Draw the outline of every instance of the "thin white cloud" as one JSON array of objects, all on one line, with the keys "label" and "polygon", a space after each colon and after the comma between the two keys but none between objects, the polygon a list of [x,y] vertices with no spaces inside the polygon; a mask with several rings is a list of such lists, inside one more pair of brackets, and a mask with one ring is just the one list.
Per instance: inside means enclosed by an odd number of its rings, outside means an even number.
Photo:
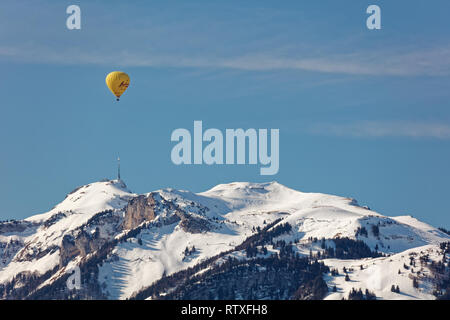
[{"label": "thin white cloud", "polygon": [[68,48],[63,50],[45,47],[14,47],[2,46],[0,50],[0,59],[13,60],[21,62],[75,65],[79,64],[110,65],[148,67],[182,67],[231,69],[251,71],[293,70],[340,74],[361,75],[414,76],[450,76],[450,47],[443,47],[426,50],[395,52],[361,52],[349,54],[333,54],[314,57],[296,56],[292,55],[279,57],[270,53],[248,53],[231,57],[222,57],[216,54],[191,55],[163,54],[149,50],[140,50],[135,53],[131,51],[114,51],[102,52],[101,50],[77,49]]},{"label": "thin white cloud", "polygon": [[371,137],[375,138],[390,137],[423,138],[441,139],[446,140],[450,139],[450,125],[442,123],[401,122],[364,121],[346,124],[322,123],[311,126],[308,131],[313,134],[352,137]]},{"label": "thin white cloud", "polygon": [[[225,4],[207,6],[190,2],[176,7],[156,6],[142,16],[141,8],[118,3],[114,10],[106,10],[102,4],[85,4],[92,18],[80,32],[66,30],[64,20],[55,20],[61,13],[61,6],[54,6],[53,1],[44,0],[25,4],[13,2],[1,12],[2,24],[9,27],[0,30],[0,60],[37,63],[81,65],[113,65],[121,66],[214,68],[257,71],[288,70],[357,75],[416,76],[450,76],[450,44],[445,37],[419,37],[413,41],[408,37],[397,38],[397,33],[388,33],[382,42],[367,43],[367,33],[341,32],[335,39],[322,28],[327,21],[318,20],[299,9],[285,8],[275,9],[271,6],[236,6]],[[37,20],[41,22],[38,26],[33,23]],[[111,23],[115,23],[113,33]]]}]

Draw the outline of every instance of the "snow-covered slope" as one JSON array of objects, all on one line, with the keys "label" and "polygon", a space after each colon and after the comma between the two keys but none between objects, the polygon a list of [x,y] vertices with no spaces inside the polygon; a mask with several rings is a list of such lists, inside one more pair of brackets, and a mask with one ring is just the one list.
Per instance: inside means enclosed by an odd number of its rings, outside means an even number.
[{"label": "snow-covered slope", "polygon": [[47,213],[32,216],[22,221],[26,228],[20,232],[12,232],[0,233],[0,241],[7,244],[12,240],[22,243],[22,248],[15,253],[11,260],[4,257],[5,261],[12,260],[9,264],[0,269],[0,283],[9,280],[17,274],[24,271],[35,272],[42,274],[58,265],[60,258],[59,249],[63,236],[70,233],[84,225],[95,215],[106,210],[122,210],[134,195],[128,191],[123,181],[111,180],[112,181],[97,182],[82,186],[69,193],[64,200]]},{"label": "snow-covered slope", "polygon": [[[428,281],[421,281],[416,289],[413,284],[414,277],[425,279],[431,275],[430,271],[422,266],[417,262],[417,267],[410,266],[411,257],[418,257],[421,255],[427,254],[431,260],[438,261],[441,259],[439,247],[431,245],[424,246],[407,250],[401,253],[386,257],[370,259],[352,260],[324,259],[324,262],[329,266],[338,269],[340,274],[336,276],[326,276],[327,284],[331,287],[336,286],[336,291],[329,294],[325,299],[338,299],[347,298],[348,294],[352,288],[360,288],[363,292],[367,289],[378,297],[391,300],[420,299],[434,299],[432,293],[433,289],[432,284]],[[349,276],[350,281],[345,281],[344,266]],[[399,288],[400,293],[391,291],[392,285]]]},{"label": "snow-covered slope", "polygon": [[[449,238],[443,232],[411,217],[387,217],[358,205],[356,200],[337,196],[317,193],[303,193],[288,188],[275,182],[269,183],[234,183],[217,186],[208,191],[198,194],[209,200],[214,199],[220,202],[220,206],[228,219],[247,224],[261,225],[262,221],[266,219],[270,221],[281,216],[285,217],[282,223],[289,222],[298,231],[296,236],[306,240],[311,237],[320,239],[342,237],[357,238],[364,241],[373,249],[378,245],[379,250],[386,253],[393,253],[428,244],[437,244]],[[356,229],[365,227],[368,235],[355,235]],[[373,235],[373,226],[378,226],[379,233]]]},{"label": "snow-covered slope", "polygon": [[[50,211],[21,221],[0,223],[0,285],[10,283],[19,274],[26,274],[27,280],[32,273],[42,278],[41,289],[52,285],[59,278],[64,277],[66,266],[94,261],[97,266],[96,282],[103,296],[114,299],[125,299],[164,276],[193,266],[222,252],[231,251],[248,237],[271,223],[283,224],[289,223],[293,230],[282,238],[297,244],[299,253],[307,255],[314,238],[321,239],[348,238],[363,241],[373,250],[393,255],[396,262],[404,251],[424,246],[436,247],[439,243],[450,240],[448,235],[411,217],[390,218],[360,206],[353,199],[317,193],[304,193],[290,189],[276,182],[264,183],[238,182],[220,185],[201,193],[170,189],[160,190],[141,195],[131,193],[122,181],[113,180],[93,183],[76,189]],[[423,295],[409,293],[411,297],[430,298],[430,292]],[[367,278],[362,271],[354,276],[364,282]],[[327,260],[331,265],[352,262]],[[339,292],[327,298],[340,298]],[[384,295],[385,286],[376,292]],[[385,260],[373,260],[380,265]],[[385,297],[391,298],[390,290]],[[330,283],[340,279],[329,279]],[[14,281],[13,286],[21,285]]]},{"label": "snow-covered slope", "polygon": [[47,220],[57,213],[68,213],[78,215],[78,217],[83,219],[76,219],[78,223],[82,223],[84,219],[89,218],[93,215],[104,210],[119,209],[123,208],[127,203],[130,197],[134,196],[127,188],[127,187],[123,181],[113,180],[109,180],[107,181],[97,182],[81,186],[69,193],[64,200],[47,213],[32,216],[24,220],[38,223],[39,222]]}]

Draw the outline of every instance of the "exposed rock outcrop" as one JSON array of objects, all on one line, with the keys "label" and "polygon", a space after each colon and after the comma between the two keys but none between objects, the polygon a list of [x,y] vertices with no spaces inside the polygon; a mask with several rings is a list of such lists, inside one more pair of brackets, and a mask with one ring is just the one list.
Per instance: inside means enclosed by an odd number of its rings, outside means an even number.
[{"label": "exposed rock outcrop", "polygon": [[147,196],[141,195],[130,200],[125,210],[125,215],[123,225],[123,230],[129,230],[139,226],[142,222],[147,221],[152,221],[155,217],[155,201],[151,193]]},{"label": "exposed rock outcrop", "polygon": [[210,224],[206,219],[198,217],[193,216],[184,212],[180,210],[176,210],[175,212],[176,214],[181,220],[180,226],[182,227],[184,231],[191,233],[201,233],[206,232],[211,230],[211,226]]},{"label": "exposed rock outcrop", "polygon": [[76,237],[69,235],[65,235],[62,240],[60,252],[60,266],[63,266],[74,257],[78,255],[84,257],[88,254],[97,250],[104,244],[106,240],[99,237],[99,232],[96,232],[91,235],[84,231],[81,231]]},{"label": "exposed rock outcrop", "polygon": [[70,259],[74,257],[80,253],[80,251],[76,245],[75,240],[72,236],[69,235],[65,235],[62,240],[61,246],[60,257],[60,266],[62,266],[66,264]]}]

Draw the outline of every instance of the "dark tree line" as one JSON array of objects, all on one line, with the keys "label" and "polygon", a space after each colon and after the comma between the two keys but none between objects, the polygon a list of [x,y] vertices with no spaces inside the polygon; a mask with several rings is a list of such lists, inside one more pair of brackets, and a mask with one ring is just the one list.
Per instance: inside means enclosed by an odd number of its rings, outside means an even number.
[{"label": "dark tree line", "polygon": [[369,257],[374,258],[383,256],[382,253],[376,251],[372,251],[367,245],[366,243],[360,240],[355,240],[348,238],[336,238],[331,240],[335,243],[335,247],[325,247],[325,252],[321,255],[323,259],[324,258],[352,259],[368,258]]},{"label": "dark tree line", "polygon": [[269,299],[273,300],[284,299],[322,299],[328,291],[328,287],[322,278],[322,274],[329,271],[328,267],[316,261],[311,261],[306,257],[301,258],[291,252],[290,254],[274,255],[268,258],[258,258],[250,260],[241,260],[229,257],[222,263],[214,266],[201,274],[188,278],[168,294],[161,295],[156,293],[151,297],[155,299],[180,300],[218,300],[251,299]]},{"label": "dark tree line", "polygon": [[376,300],[376,295],[372,292],[367,289],[366,289],[364,293],[363,292],[360,287],[357,291],[355,288],[354,289],[353,287],[348,296],[348,300]]}]

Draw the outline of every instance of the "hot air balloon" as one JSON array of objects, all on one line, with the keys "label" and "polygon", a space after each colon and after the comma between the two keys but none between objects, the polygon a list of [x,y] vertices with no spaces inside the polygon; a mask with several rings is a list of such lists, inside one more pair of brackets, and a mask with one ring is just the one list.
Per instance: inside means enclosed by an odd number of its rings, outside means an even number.
[{"label": "hot air balloon", "polygon": [[117,97],[117,101],[119,101],[121,95],[125,92],[128,87],[130,82],[130,78],[129,77],[126,73],[119,71],[114,71],[110,73],[109,73],[106,78],[106,84],[112,93]]}]

